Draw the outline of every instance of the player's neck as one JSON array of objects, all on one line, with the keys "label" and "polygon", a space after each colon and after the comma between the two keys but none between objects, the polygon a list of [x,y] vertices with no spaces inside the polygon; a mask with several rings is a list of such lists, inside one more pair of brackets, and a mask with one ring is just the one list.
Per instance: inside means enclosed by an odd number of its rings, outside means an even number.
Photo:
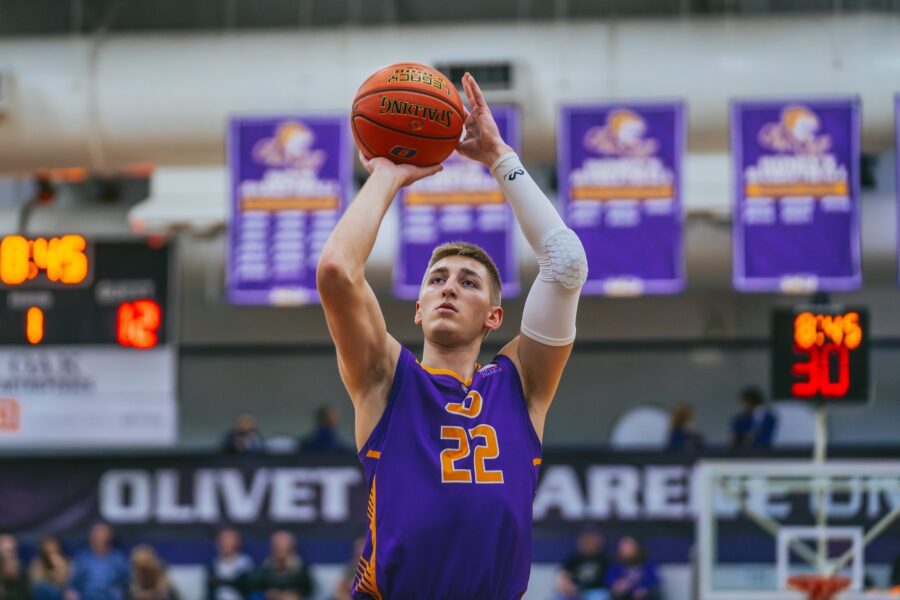
[{"label": "player's neck", "polygon": [[474,340],[470,345],[447,347],[432,342],[426,339],[424,345],[421,364],[431,369],[451,370],[464,380],[468,380],[473,377],[476,365],[476,360],[481,348],[481,340]]}]

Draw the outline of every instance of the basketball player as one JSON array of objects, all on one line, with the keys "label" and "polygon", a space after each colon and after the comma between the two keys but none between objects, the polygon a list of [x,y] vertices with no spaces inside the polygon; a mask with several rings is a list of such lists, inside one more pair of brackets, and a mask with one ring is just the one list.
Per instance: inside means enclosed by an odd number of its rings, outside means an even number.
[{"label": "basketball player", "polygon": [[499,274],[491,258],[475,244],[447,243],[435,249],[424,277],[413,317],[425,337],[421,361],[389,334],[376,297],[364,277],[364,267],[384,215],[399,189],[442,169],[394,164],[385,158],[361,159],[370,176],[342,217],[323,249],[317,273],[318,289],[336,349],[340,374],[354,405],[356,442],[369,486],[369,534],[353,587],[353,598],[452,599],[518,599],[525,593],[530,573],[532,512],[545,418],[572,347],[579,292],[588,272],[583,247],[526,171],[516,154],[503,141],[481,91],[468,73],[462,81],[471,110],[465,121],[466,136],[457,148],[462,155],[487,165],[501,186],[538,261],[540,272],[525,302],[520,334],[504,346],[492,363],[481,367],[475,363],[485,336],[501,326],[503,315]]}]

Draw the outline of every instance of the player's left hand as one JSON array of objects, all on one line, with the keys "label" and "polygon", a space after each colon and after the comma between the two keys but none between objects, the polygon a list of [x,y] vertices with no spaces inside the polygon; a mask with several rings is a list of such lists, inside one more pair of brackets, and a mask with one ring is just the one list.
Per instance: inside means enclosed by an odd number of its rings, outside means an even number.
[{"label": "player's left hand", "polygon": [[425,167],[407,164],[396,164],[386,158],[380,157],[375,157],[368,160],[360,150],[359,155],[359,159],[364,168],[371,174],[378,172],[386,173],[391,177],[398,187],[405,187],[419,180],[432,175],[443,170],[443,165],[439,164]]},{"label": "player's left hand", "polygon": [[465,130],[465,136],[463,140],[457,147],[457,151],[468,158],[478,161],[490,167],[498,157],[508,152],[513,152],[512,148],[505,143],[500,134],[499,130],[482,92],[471,74],[466,73],[462,80],[463,87],[470,109],[467,114],[464,124]]}]

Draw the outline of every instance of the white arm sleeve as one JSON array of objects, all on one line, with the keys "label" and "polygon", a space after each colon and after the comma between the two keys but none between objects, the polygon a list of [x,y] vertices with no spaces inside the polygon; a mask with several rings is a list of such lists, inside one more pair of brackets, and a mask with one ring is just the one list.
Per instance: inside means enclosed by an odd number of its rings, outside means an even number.
[{"label": "white arm sleeve", "polygon": [[540,271],[526,299],[521,326],[522,333],[544,345],[561,346],[571,343],[575,337],[575,323],[580,290],[587,276],[587,262],[583,247],[576,234],[567,227],[550,201],[526,171],[516,153],[507,153],[496,160],[491,169],[510,204],[522,230],[537,257]]}]

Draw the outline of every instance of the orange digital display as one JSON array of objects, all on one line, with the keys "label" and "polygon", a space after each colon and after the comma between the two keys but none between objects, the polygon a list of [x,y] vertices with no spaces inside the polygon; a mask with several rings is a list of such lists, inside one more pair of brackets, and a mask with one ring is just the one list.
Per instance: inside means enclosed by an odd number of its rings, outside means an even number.
[{"label": "orange digital display", "polygon": [[841,314],[816,314],[805,310],[795,317],[794,324],[794,333],[795,353],[807,355],[807,360],[795,363],[792,367],[792,374],[800,380],[792,384],[792,395],[801,398],[811,398],[819,396],[827,398],[840,398],[846,395],[850,387],[850,352],[860,346],[863,335],[857,312],[848,312]]},{"label": "orange digital display", "polygon": [[117,313],[117,337],[120,345],[127,347],[132,347],[140,349],[149,349],[157,346],[159,330],[162,320],[162,316],[159,304],[152,300],[137,300],[130,302],[124,302],[120,304]]},{"label": "orange digital display", "polygon": [[0,346],[108,345],[135,350],[156,348],[167,345],[167,307],[170,253],[167,244],[158,240],[132,239],[96,240],[77,235],[44,236],[0,235],[0,318]]},{"label": "orange digital display", "polygon": [[794,321],[794,341],[801,349],[809,349],[815,346],[822,347],[827,343],[832,343],[840,346],[844,346],[849,350],[856,349],[862,341],[862,330],[860,324],[859,313],[850,311],[843,314],[816,314],[806,311],[799,314]]},{"label": "orange digital display", "polygon": [[43,340],[44,334],[44,313],[42,309],[38,307],[30,307],[26,313],[26,336],[29,343],[33,345],[39,344]]},{"label": "orange digital display", "polygon": [[58,237],[28,239],[21,235],[7,235],[0,240],[0,282],[8,286],[20,286],[43,275],[47,281],[64,286],[83,284],[88,277],[91,267],[88,252],[88,243],[82,235],[65,235]]},{"label": "orange digital display", "polygon": [[844,309],[832,306],[817,307],[810,305],[791,311],[776,311],[774,321],[772,356],[773,396],[777,398],[832,400],[864,400],[868,395],[867,322],[863,309]]}]

